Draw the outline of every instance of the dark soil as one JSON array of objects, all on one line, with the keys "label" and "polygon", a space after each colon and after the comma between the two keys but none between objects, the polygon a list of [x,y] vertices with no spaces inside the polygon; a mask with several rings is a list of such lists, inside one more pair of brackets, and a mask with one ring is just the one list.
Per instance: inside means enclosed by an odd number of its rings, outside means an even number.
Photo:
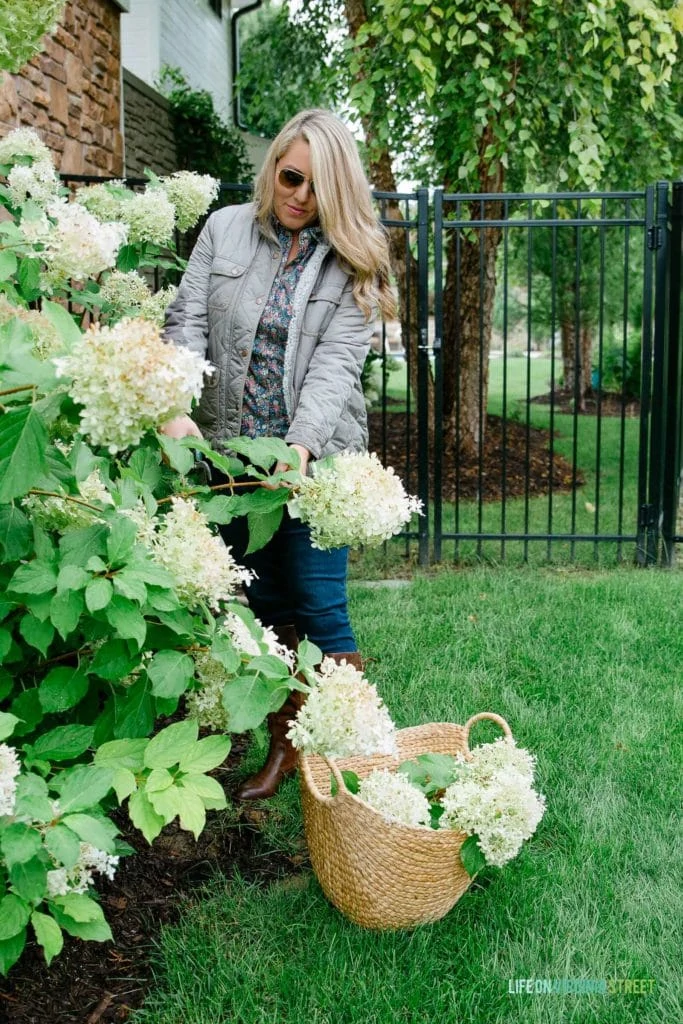
[{"label": "dark soil", "polygon": [[[306,862],[305,853],[292,857],[263,855],[258,825],[268,811],[243,805],[226,826],[219,814],[209,815],[209,823],[198,842],[177,827],[168,827],[150,847],[122,814],[118,822],[123,838],[139,852],[121,861],[114,881],[98,885],[103,907],[115,938],[111,943],[86,942],[66,936],[64,951],[47,968],[40,948],[32,942],[5,980],[0,980],[0,1024],[112,1024],[125,1021],[133,1010],[142,1004],[151,982],[150,948],[161,927],[177,920],[198,886],[218,871],[229,877],[237,871],[244,877],[266,881],[300,870]],[[505,459],[505,496],[547,493],[549,484],[549,434],[513,421],[504,424],[497,417],[488,417],[484,451],[475,465],[444,463],[443,498],[471,498],[480,493],[485,500],[499,500],[502,493],[502,464]],[[395,412],[387,417],[387,434],[383,442],[381,414],[370,415],[371,450],[387,453],[387,461],[400,475],[406,463],[406,416]],[[229,800],[236,786],[235,769],[243,751],[237,741],[226,765],[215,773],[224,786]],[[553,458],[552,490],[569,489],[574,482],[571,466],[555,454]],[[407,488],[415,493],[417,461],[415,451],[411,451]],[[412,421],[411,436],[417,442],[417,424]]]}]

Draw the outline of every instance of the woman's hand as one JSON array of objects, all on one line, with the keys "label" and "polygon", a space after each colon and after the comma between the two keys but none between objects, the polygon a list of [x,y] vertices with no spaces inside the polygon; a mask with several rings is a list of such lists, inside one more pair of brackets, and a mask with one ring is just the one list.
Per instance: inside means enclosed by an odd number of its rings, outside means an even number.
[{"label": "woman's hand", "polygon": [[[302,446],[297,444],[292,444],[289,449],[299,454],[299,470],[302,476],[305,476],[310,455],[309,450]],[[274,473],[285,472],[293,467],[293,459],[292,462],[279,461],[275,466]],[[268,489],[275,490],[278,485],[265,482],[261,485]],[[290,486],[286,482],[282,481],[279,485],[285,487]]]},{"label": "woman's hand", "polygon": [[177,440],[189,436],[193,436],[202,439],[203,435],[192,419],[186,415],[174,418],[159,427],[159,432]]}]

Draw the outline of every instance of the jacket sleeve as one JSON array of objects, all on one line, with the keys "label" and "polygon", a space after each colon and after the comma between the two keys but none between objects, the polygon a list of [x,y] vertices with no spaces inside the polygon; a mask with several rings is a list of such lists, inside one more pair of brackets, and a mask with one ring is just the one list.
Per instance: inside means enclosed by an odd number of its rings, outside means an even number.
[{"label": "jacket sleeve", "polygon": [[344,287],[341,299],[328,326],[321,336],[312,355],[302,386],[298,404],[285,439],[288,444],[302,444],[316,459],[329,441],[352,398],[358,407],[356,415],[366,417],[360,382],[361,374],[370,345],[373,324],[367,322],[352,296],[352,281]]},{"label": "jacket sleeve", "polygon": [[213,215],[208,220],[200,234],[191,254],[175,298],[167,308],[165,316],[164,338],[177,345],[186,347],[200,355],[205,356],[208,346],[208,294],[209,278],[214,254]]}]

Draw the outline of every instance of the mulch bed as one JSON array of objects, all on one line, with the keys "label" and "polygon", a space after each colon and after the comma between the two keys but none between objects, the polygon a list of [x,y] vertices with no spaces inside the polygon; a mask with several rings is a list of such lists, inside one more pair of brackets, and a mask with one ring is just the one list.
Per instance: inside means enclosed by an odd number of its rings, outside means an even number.
[{"label": "mulch bed", "polygon": [[[267,812],[247,806],[239,808],[237,820],[223,827],[219,815],[209,815],[209,823],[198,842],[177,827],[168,827],[150,847],[122,814],[118,821],[123,837],[139,852],[122,860],[113,882],[106,881],[98,886],[106,916],[114,933],[114,942],[94,943],[66,937],[64,950],[48,969],[39,946],[32,943],[4,981],[0,979],[0,1024],[120,1024],[142,1003],[151,983],[150,946],[162,926],[176,921],[198,886],[218,870],[228,877],[238,871],[244,877],[266,881],[299,871],[306,858],[304,854],[292,857],[264,855],[259,848],[259,822]],[[502,489],[501,464],[506,457],[505,497],[547,493],[549,481],[548,433],[509,420],[505,426],[505,444],[501,419],[488,416],[484,449],[476,464],[444,465],[443,498],[475,498],[480,492],[484,500],[500,500]],[[386,459],[400,474],[405,462],[406,415],[395,413],[387,416]],[[572,467],[555,453],[553,463],[552,490],[570,489],[574,482]],[[238,737],[226,765],[215,773],[224,785],[230,801],[235,766],[244,750]],[[382,451],[381,415],[370,414],[371,450]],[[415,493],[415,478],[405,483]],[[415,453],[410,453],[414,471],[416,467]],[[412,424],[412,437],[416,439],[416,423]]]}]

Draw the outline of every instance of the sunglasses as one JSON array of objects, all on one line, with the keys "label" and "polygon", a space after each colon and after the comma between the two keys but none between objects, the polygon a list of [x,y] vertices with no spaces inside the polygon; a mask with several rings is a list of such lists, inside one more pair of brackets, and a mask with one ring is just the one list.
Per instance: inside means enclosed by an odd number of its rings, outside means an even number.
[{"label": "sunglasses", "polygon": [[278,174],[278,180],[281,186],[285,188],[294,190],[300,187],[303,183],[307,181],[312,194],[315,195],[315,189],[314,182],[298,171],[291,168],[282,168]]}]

